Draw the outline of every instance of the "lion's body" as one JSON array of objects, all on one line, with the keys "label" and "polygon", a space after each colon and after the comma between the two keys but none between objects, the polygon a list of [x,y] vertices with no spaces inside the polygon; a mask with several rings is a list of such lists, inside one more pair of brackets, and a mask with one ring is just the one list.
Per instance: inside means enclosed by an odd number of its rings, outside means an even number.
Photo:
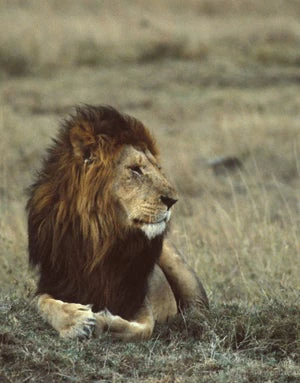
[{"label": "lion's body", "polygon": [[[137,120],[108,107],[85,107],[77,110],[77,114],[66,121],[48,153],[36,182],[31,188],[28,204],[29,260],[32,265],[39,267],[40,277],[38,285],[39,307],[41,314],[64,336],[82,335],[95,321],[101,330],[111,326],[121,339],[145,338],[151,335],[155,320],[174,315],[179,305],[192,304],[193,300],[201,299],[207,305],[205,293],[195,275],[184,263],[178,254],[164,243],[164,233],[171,215],[171,208],[177,199],[176,192],[161,172],[158,162],[156,145],[146,128]],[[180,280],[182,266],[187,272],[186,280]],[[99,314],[99,310],[109,310]],[[164,294],[160,288],[164,286]]]}]

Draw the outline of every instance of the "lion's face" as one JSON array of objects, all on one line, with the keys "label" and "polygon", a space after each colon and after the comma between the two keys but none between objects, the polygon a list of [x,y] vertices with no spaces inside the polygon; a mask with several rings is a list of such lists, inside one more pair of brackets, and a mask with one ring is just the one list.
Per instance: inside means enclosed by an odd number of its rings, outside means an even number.
[{"label": "lion's face", "polygon": [[113,193],[121,209],[120,215],[125,227],[135,229],[137,228],[143,231],[149,239],[154,237],[163,233],[171,216],[171,208],[177,200],[177,195],[174,188],[169,182],[163,174],[156,158],[148,150],[144,151],[138,149],[130,145],[125,145],[121,152],[116,165],[115,176],[113,187]]}]

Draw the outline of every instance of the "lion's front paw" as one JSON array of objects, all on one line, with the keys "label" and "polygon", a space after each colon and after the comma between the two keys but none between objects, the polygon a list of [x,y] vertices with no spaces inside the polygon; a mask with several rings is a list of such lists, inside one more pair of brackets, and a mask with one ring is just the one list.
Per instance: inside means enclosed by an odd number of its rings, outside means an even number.
[{"label": "lion's front paw", "polygon": [[57,330],[61,337],[66,338],[86,337],[90,337],[93,333],[96,321],[95,317],[90,305],[85,305],[74,303],[67,303],[53,298],[48,294],[43,294],[39,296],[37,304],[39,312],[46,321],[48,322]]},{"label": "lion's front paw", "polygon": [[82,338],[91,337],[93,334],[96,322],[94,314],[89,306],[79,304],[63,303],[61,309],[58,319],[57,328],[61,337],[66,338],[75,338],[77,337]]},{"label": "lion's front paw", "polygon": [[115,339],[125,341],[129,341],[144,340],[149,339],[152,333],[153,327],[146,324],[139,323],[135,321],[128,321],[120,317],[121,316],[111,314],[108,310],[105,310],[95,314],[96,322],[96,335],[101,334],[106,331]]}]

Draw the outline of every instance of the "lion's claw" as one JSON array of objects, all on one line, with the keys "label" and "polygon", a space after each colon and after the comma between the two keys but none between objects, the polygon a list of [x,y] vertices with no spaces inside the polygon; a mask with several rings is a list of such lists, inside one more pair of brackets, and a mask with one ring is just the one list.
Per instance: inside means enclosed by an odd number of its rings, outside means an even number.
[{"label": "lion's claw", "polygon": [[83,338],[91,338],[95,332],[96,320],[93,316],[93,318],[89,318],[84,321],[81,328],[78,328],[78,337]]},{"label": "lion's claw", "polygon": [[83,336],[89,338],[91,338],[93,334],[94,330],[94,326],[84,326],[82,330],[83,332]]}]

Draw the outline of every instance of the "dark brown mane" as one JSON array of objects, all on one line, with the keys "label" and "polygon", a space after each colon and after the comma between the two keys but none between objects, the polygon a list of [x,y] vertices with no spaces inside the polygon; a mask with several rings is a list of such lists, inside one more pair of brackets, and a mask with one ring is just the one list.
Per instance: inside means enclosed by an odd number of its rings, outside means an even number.
[{"label": "dark brown mane", "polygon": [[[37,293],[49,293],[55,298],[68,302],[74,302],[93,305],[93,310],[97,311],[106,307],[113,313],[121,315],[125,318],[130,318],[145,298],[147,278],[161,252],[163,238],[159,236],[150,241],[141,232],[124,230],[118,221],[117,211],[118,207],[112,196],[111,186],[114,174],[114,162],[122,146],[129,144],[151,152],[154,156],[158,156],[156,146],[150,134],[141,122],[127,115],[122,114],[111,107],[84,106],[76,109],[76,113],[64,121],[57,138],[50,149],[35,183],[30,187],[28,207],[29,258],[31,265],[39,267],[40,275]],[[133,303],[130,299],[133,292],[136,297]]]},{"label": "dark brown mane", "polygon": [[103,135],[108,137],[116,147],[120,145],[127,145],[140,146],[143,148],[147,148],[155,157],[158,153],[158,152],[153,138],[141,122],[133,117],[119,112],[114,108],[110,106],[93,106],[87,105],[84,107],[76,107],[76,113],[68,118],[64,122],[64,130],[68,131],[75,126],[81,127],[87,123],[92,129],[95,135]]}]

